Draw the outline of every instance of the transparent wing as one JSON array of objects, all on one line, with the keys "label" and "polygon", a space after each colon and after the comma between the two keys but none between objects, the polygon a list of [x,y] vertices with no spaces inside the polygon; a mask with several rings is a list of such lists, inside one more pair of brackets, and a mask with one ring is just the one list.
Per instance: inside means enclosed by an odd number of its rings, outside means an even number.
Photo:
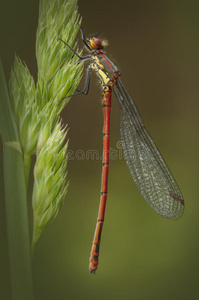
[{"label": "transparent wing", "polygon": [[133,179],[138,189],[145,200],[156,212],[165,217],[174,220],[178,219],[182,216],[184,209],[184,201],[180,190],[176,182],[163,158],[153,140],[146,129],[133,99],[120,80],[118,80],[117,85],[114,89],[114,91],[120,105],[121,111],[121,124],[120,128],[124,154],[125,159]]}]

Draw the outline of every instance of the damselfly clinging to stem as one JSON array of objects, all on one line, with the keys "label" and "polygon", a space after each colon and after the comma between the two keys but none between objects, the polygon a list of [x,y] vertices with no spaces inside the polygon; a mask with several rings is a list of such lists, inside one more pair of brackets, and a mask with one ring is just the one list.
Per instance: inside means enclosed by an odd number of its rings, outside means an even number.
[{"label": "damselfly clinging to stem", "polygon": [[98,265],[99,247],[104,219],[107,196],[108,175],[109,165],[109,149],[110,127],[110,116],[112,92],[113,91],[119,103],[121,111],[121,119],[120,128],[124,154],[125,159],[132,177],[138,189],[145,200],[156,212],[165,217],[173,220],[177,220],[182,216],[184,209],[184,201],[180,190],[175,180],[160,153],[153,140],[146,129],[144,125],[135,103],[128,91],[124,86],[120,78],[120,73],[118,69],[103,52],[103,41],[98,37],[94,36],[90,38],[85,38],[81,28],[80,29],[82,40],[85,45],[91,54],[84,56],[79,56],[68,44],[63,41],[80,60],[91,60],[92,63],[88,66],[86,79],[84,89],[72,95],[63,98],[60,102],[69,97],[80,94],[88,94],[91,74],[91,70],[94,69],[99,77],[101,83],[103,94],[102,102],[104,113],[103,144],[102,178],[100,203],[96,227],[91,251],[89,269],[92,274],[96,272]]}]

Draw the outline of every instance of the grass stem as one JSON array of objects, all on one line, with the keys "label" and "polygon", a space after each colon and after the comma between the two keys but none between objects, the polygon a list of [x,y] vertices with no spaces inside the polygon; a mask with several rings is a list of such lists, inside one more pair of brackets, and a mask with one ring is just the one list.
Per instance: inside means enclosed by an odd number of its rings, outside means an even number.
[{"label": "grass stem", "polygon": [[16,128],[11,109],[2,64],[0,59],[0,131],[3,143],[3,156],[4,176],[5,198],[6,216],[8,240],[9,256],[10,270],[12,293],[12,300],[34,300],[33,293],[32,277],[30,251],[29,232],[27,206],[27,197],[23,158]]}]

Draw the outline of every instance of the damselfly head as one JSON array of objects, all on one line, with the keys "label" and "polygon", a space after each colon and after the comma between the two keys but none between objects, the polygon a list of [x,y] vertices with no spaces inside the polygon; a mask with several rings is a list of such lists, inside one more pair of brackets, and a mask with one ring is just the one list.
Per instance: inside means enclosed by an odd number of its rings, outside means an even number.
[{"label": "damselfly head", "polygon": [[101,39],[96,37],[92,37],[89,41],[92,48],[98,50],[103,48],[102,44]]},{"label": "damselfly head", "polygon": [[102,40],[101,38],[95,36],[90,38],[89,37],[88,41],[90,45],[94,50],[98,50],[102,49],[108,45],[108,42],[106,40]]}]

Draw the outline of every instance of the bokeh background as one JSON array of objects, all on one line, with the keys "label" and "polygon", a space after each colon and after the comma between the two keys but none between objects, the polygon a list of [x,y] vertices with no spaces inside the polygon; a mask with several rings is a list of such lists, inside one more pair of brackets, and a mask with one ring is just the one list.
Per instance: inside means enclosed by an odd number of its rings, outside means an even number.
[{"label": "bokeh background", "polygon": [[[133,96],[146,125],[173,173],[183,193],[186,206],[184,216],[176,222],[165,219],[157,214],[147,205],[138,192],[133,182],[126,165],[117,146],[120,139],[119,128],[120,113],[117,101],[113,100],[111,123],[111,147],[117,155],[110,163],[109,191],[106,215],[102,238],[99,268],[95,276],[88,273],[88,263],[99,203],[101,171],[101,160],[81,157],[90,150],[102,151],[102,136],[103,116],[100,102],[101,90],[95,74],[92,76],[89,96],[79,96],[72,99],[62,114],[63,122],[71,128],[68,133],[69,145],[73,158],[68,163],[68,175],[70,185],[64,205],[56,219],[42,235],[37,245],[33,264],[35,292],[36,300],[66,299],[77,300],[103,299],[170,300],[198,299],[199,259],[199,116],[199,2],[195,0],[186,1],[146,0],[101,1],[79,0],[79,11],[83,19],[82,24],[85,34],[102,33],[110,41],[106,52],[122,72],[122,80]],[[7,81],[15,53],[25,61],[36,80],[37,74],[35,52],[35,38],[38,16],[38,0],[9,0],[0,3],[0,49]],[[2,151],[1,153],[0,178],[0,299],[9,300],[11,296],[9,275],[3,183]],[[29,197],[29,208],[31,217],[31,197]]]}]

